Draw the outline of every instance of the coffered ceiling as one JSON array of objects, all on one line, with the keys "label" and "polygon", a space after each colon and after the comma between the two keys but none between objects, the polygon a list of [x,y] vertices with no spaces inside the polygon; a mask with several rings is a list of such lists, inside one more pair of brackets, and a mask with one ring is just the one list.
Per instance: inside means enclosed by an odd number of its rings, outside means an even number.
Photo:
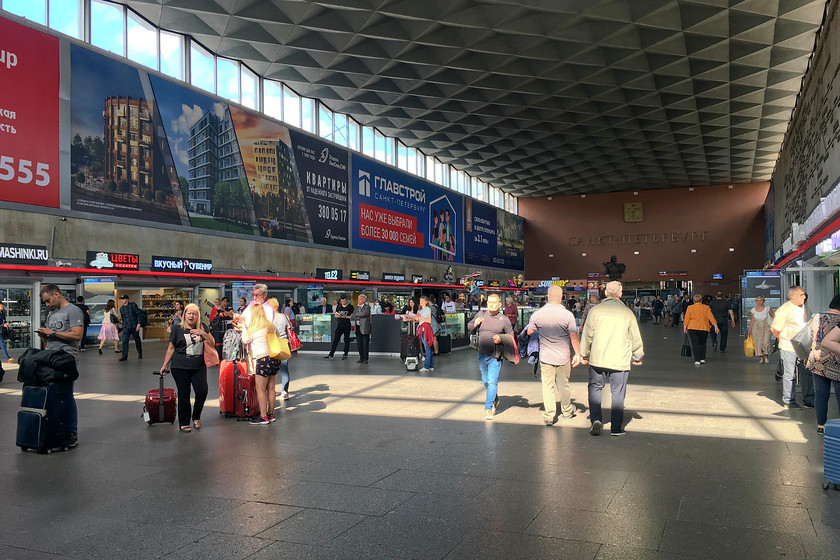
[{"label": "coffered ceiling", "polygon": [[489,183],[518,196],[540,196],[769,180],[811,55],[827,0],[147,0],[130,0],[124,3],[160,27],[189,35],[218,55],[239,59],[264,77],[283,81],[302,95],[321,99],[325,104]]}]

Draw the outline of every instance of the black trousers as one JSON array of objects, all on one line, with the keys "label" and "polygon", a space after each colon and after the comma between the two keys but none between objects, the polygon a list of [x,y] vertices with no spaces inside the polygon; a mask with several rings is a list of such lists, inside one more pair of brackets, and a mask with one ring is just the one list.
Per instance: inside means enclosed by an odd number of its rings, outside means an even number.
[{"label": "black trousers", "polygon": [[[718,346],[720,351],[725,351],[727,346],[728,332],[728,321],[724,321],[722,322],[718,322],[717,325],[720,330],[720,341]],[[718,344],[717,335],[713,328],[711,334],[711,338],[712,344]]]},{"label": "black trousers", "polygon": [[688,333],[695,361],[705,360],[706,355],[708,331],[688,329]]},{"label": "black trousers", "polygon": [[128,343],[130,338],[133,336],[138,355],[142,355],[142,346],[140,334],[135,328],[127,328],[123,327],[121,334],[122,356],[127,358],[128,354]]},{"label": "black trousers", "polygon": [[[171,368],[171,373],[177,387],[178,399],[177,405],[179,426],[190,426],[190,420],[200,420],[202,410],[208,394],[208,387],[206,366],[198,369],[181,369]],[[190,402],[190,389],[191,385],[195,395],[195,401],[191,411]]]},{"label": "black trousers", "polygon": [[349,321],[340,320],[335,330],[329,355],[333,356],[338,346],[340,337],[344,336],[344,356],[349,355],[350,343],[350,335],[351,327]]},{"label": "black trousers", "polygon": [[357,330],[356,336],[357,346],[359,354],[361,360],[367,361],[369,357],[369,348],[370,334],[360,334]]},{"label": "black trousers", "polygon": [[83,335],[80,341],[80,349],[85,349],[86,347],[86,342],[88,327],[89,325],[85,324],[83,327]]}]

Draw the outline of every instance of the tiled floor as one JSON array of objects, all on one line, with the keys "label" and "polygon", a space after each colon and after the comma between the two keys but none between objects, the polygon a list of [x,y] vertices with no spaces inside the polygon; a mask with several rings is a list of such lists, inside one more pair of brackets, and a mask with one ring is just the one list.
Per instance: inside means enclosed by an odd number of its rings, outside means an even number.
[{"label": "tiled floor", "polygon": [[[210,373],[210,394],[202,431],[184,435],[171,425],[146,426],[140,416],[145,389],[154,387],[164,345],[147,343],[144,359],[118,363],[114,353],[83,352],[77,389],[81,445],[68,452],[48,456],[20,452],[13,443],[20,388],[12,368],[0,390],[0,560],[54,558],[137,559],[358,559],[379,558],[456,559],[537,558],[624,559],[840,557],[840,492],[822,491],[822,440],[815,432],[814,410],[787,411],[780,406],[780,385],[772,378],[775,367],[744,358],[736,336],[726,354],[710,353],[705,367],[679,356],[681,333],[660,326],[642,325],[647,354],[644,367],[633,368],[627,393],[627,437],[589,436],[585,368],[574,369],[572,393],[579,415],[549,428],[542,425],[540,387],[529,364],[504,365],[500,384],[501,406],[494,422],[483,420],[483,391],[471,349],[438,358],[432,376],[405,372],[397,357],[374,356],[367,366],[304,354],[291,361],[293,398],[280,408],[276,425],[253,426],[218,416],[216,371]],[[839,416],[833,402],[829,417]]]}]

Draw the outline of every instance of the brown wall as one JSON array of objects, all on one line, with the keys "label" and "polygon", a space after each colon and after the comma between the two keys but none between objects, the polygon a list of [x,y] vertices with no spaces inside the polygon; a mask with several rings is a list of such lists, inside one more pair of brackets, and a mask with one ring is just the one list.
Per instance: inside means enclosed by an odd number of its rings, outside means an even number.
[{"label": "brown wall", "polygon": [[[688,276],[672,278],[695,281],[695,290],[707,293],[713,291],[738,292],[738,278],[745,269],[762,267],[764,251],[764,222],[763,205],[769,189],[769,182],[705,187],[652,190],[603,194],[562,196],[518,199],[519,214],[525,218],[525,279],[586,278],[587,272],[603,272],[603,263],[613,255],[628,267],[622,279],[628,282],[668,280],[659,276],[659,271],[686,271]],[[624,223],[624,203],[642,203],[643,219],[640,223]],[[712,273],[724,273],[724,281],[719,285],[712,285]]]}]

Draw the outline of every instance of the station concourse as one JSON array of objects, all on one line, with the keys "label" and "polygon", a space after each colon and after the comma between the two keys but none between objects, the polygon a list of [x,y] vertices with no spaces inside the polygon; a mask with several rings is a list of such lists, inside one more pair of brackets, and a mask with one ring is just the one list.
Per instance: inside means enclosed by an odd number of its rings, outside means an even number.
[{"label": "station concourse", "polygon": [[[682,339],[663,326],[641,325],[647,353],[644,365],[632,369],[627,394],[627,437],[589,436],[585,371],[572,370],[572,396],[578,415],[548,428],[542,423],[540,386],[527,363],[503,366],[498,414],[493,422],[483,420],[483,394],[472,349],[439,356],[432,374],[406,373],[397,356],[374,355],[363,373],[354,360],[325,363],[319,355],[307,353],[291,359],[292,399],[277,407],[277,423],[262,427],[217,416],[214,370],[202,429],[185,435],[169,424],[146,426],[140,415],[145,391],[156,384],[151,372],[162,356],[162,344],[150,344],[142,359],[117,365],[115,356],[87,351],[79,361],[84,373],[75,386],[80,413],[80,445],[69,452],[46,456],[19,452],[8,428],[0,442],[0,473],[4,479],[0,515],[0,559],[213,558],[225,559],[338,558],[626,558],[836,558],[840,525],[840,492],[822,490],[822,440],[815,432],[814,410],[786,410],[771,367],[743,357],[733,339],[729,353],[712,355],[702,369],[678,355]],[[20,389],[11,368],[0,388],[0,426],[14,427]]]}]

